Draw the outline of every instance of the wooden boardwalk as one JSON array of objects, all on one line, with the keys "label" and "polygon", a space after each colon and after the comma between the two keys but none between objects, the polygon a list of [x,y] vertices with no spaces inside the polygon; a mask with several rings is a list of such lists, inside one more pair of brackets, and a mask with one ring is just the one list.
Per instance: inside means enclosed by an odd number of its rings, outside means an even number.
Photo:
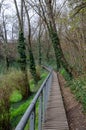
[{"label": "wooden boardwalk", "polygon": [[60,89],[56,73],[54,71],[53,74],[53,79],[52,86],[50,92],[49,100],[48,101],[48,105],[45,116],[45,121],[43,125],[43,130],[69,130],[69,129],[68,125],[65,111],[62,98]]}]

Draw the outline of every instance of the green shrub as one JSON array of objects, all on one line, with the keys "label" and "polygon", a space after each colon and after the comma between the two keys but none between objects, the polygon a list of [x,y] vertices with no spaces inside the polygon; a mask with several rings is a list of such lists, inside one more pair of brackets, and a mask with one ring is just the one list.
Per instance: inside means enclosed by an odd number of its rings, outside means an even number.
[{"label": "green shrub", "polygon": [[[10,72],[9,72],[0,76],[0,130],[9,130],[11,129],[10,124],[10,106],[11,106],[10,102],[14,102],[18,101],[22,98],[21,93],[23,96],[24,87],[22,75],[22,72],[20,71],[15,70]],[[17,91],[18,89],[19,91],[19,92]]]},{"label": "green shrub", "polygon": [[[24,77],[23,73],[19,70],[13,69],[15,70],[11,69],[10,72],[7,73],[2,75],[1,77],[0,75],[0,87],[2,87],[6,85],[10,88],[14,89],[15,90],[16,89],[20,91],[22,95],[23,96],[25,92],[25,86]],[[28,78],[29,78],[29,77],[28,76]]]}]

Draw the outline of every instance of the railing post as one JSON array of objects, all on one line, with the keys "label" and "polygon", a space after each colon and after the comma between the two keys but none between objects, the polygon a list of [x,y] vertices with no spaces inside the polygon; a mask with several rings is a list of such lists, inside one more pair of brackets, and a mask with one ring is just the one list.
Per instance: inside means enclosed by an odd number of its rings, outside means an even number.
[{"label": "railing post", "polygon": [[46,98],[46,107],[45,109],[46,111],[48,100],[50,92],[50,90],[52,82],[52,73],[51,73],[49,78],[47,79],[46,86],[46,96],[45,94]]},{"label": "railing post", "polygon": [[52,73],[54,72],[51,72],[50,79],[50,88],[52,86],[53,74]]},{"label": "railing post", "polygon": [[43,121],[44,123],[45,116],[45,112],[46,100],[46,83],[43,89]]},{"label": "railing post", "polygon": [[39,98],[39,117],[38,126],[38,130],[42,130],[42,120],[43,108],[43,102],[42,91]]},{"label": "railing post", "polygon": [[47,79],[46,86],[46,105],[45,110],[47,108],[47,104],[48,96],[48,81]]},{"label": "railing post", "polygon": [[35,130],[35,106],[30,116],[30,130]]}]

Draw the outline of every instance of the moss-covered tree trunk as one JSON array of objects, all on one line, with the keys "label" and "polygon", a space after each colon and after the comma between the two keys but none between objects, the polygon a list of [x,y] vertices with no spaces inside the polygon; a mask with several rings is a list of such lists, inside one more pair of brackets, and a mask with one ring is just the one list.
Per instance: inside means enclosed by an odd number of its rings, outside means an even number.
[{"label": "moss-covered tree trunk", "polygon": [[39,65],[41,66],[42,57],[41,48],[41,43],[40,40],[38,44],[40,45],[38,45],[39,49],[39,58],[38,56],[39,60]]},{"label": "moss-covered tree trunk", "polygon": [[31,47],[29,50],[29,59],[30,63],[29,61],[30,71],[33,77],[35,84],[39,83],[38,82],[37,73],[36,72],[35,61],[33,55]]},{"label": "moss-covered tree trunk", "polygon": [[20,16],[18,8],[17,2],[18,1],[14,0],[15,8],[16,8],[17,16],[19,24],[19,31],[18,46],[19,58],[19,62],[20,68],[23,74],[24,85],[25,89],[24,90],[23,99],[29,98],[28,97],[30,94],[30,86],[28,80],[27,74],[27,70],[26,55],[26,47],[24,35],[23,26],[23,7],[24,5],[23,0],[21,0],[21,16]]},{"label": "moss-covered tree trunk", "polygon": [[72,77],[72,72],[71,74],[72,69],[67,62],[64,56],[62,49],[60,45],[60,41],[58,37],[57,32],[56,33],[55,29],[52,28],[52,25],[50,25],[49,32],[50,39],[51,39],[54,50],[56,59],[57,69],[58,70],[63,66],[65,70],[66,70],[70,77]]},{"label": "moss-covered tree trunk", "polygon": [[[41,50],[42,52],[41,47],[41,42],[42,30],[42,24],[41,17],[39,17],[39,26],[38,39],[38,62],[39,66],[41,66],[42,56]],[[41,11],[40,10],[40,6],[39,9],[39,15]]]},{"label": "moss-covered tree trunk", "polygon": [[24,4],[24,7],[26,12],[28,23],[28,42],[27,46],[28,46],[29,57],[29,61],[30,71],[36,84],[38,83],[38,79],[37,75],[36,70],[35,60],[33,54],[31,42],[31,28],[30,19],[27,7],[25,1],[23,0]]},{"label": "moss-covered tree trunk", "polygon": [[38,82],[38,80],[36,70],[35,60],[33,54],[31,43],[30,34],[28,37],[28,45],[29,59],[29,63],[30,71],[34,80],[35,84],[39,83]]},{"label": "moss-covered tree trunk", "polygon": [[8,56],[7,55],[5,58],[6,70],[9,70],[9,65],[10,67],[9,60]]},{"label": "moss-covered tree trunk", "polygon": [[54,17],[52,4],[52,0],[45,0],[46,5],[47,9],[47,13],[48,17],[47,22],[49,35],[52,42],[52,43],[54,50],[56,59],[57,69],[58,71],[61,67],[62,65],[70,76],[71,78],[72,76],[71,69],[68,64],[65,58],[61,47],[59,38],[57,32],[55,21]]},{"label": "moss-covered tree trunk", "polygon": [[59,70],[61,66],[61,61],[60,63],[61,57],[61,56],[60,52],[61,54],[60,50],[61,52],[59,45],[59,37],[58,39],[57,34],[54,29],[53,30],[51,23],[48,30],[49,32],[49,36],[52,42],[51,42],[53,46],[55,54],[56,60],[57,70]]},{"label": "moss-covered tree trunk", "polygon": [[41,47],[41,37],[40,30],[39,30],[38,43],[38,64],[41,65],[42,58]]},{"label": "moss-covered tree trunk", "polygon": [[24,83],[25,85],[24,86],[25,88],[23,97],[24,99],[28,97],[30,94],[30,87],[27,76],[27,66],[26,59],[26,55],[25,50],[26,52],[26,46],[24,41],[24,39],[25,41],[24,36],[22,29],[19,33],[18,47],[19,57],[19,62],[20,68],[23,73],[24,78],[23,76],[24,79]]}]

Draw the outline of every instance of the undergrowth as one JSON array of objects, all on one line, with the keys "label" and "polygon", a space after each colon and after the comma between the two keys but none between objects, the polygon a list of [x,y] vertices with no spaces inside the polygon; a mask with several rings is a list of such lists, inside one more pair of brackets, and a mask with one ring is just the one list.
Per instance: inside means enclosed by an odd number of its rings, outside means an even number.
[{"label": "undergrowth", "polygon": [[70,86],[71,90],[75,96],[77,100],[81,103],[83,107],[83,110],[86,114],[86,75],[83,75],[81,76],[76,79],[74,79],[68,83],[68,86]]},{"label": "undergrowth", "polygon": [[[33,97],[34,97],[34,95],[31,96],[27,99],[27,101],[24,101],[18,104],[18,103],[16,107],[15,106],[13,107],[12,105],[10,111],[11,112],[11,125],[13,129],[13,127],[15,127],[18,123],[22,116],[30,104],[32,100]],[[16,105],[16,104],[15,104]]]},{"label": "undergrowth", "polygon": [[71,79],[68,74],[64,68],[61,68],[60,71],[61,75],[62,74],[66,81],[70,81]]},{"label": "undergrowth", "polygon": [[[18,123],[20,119],[24,113],[31,102],[37,91],[44,80],[48,73],[42,69],[38,67],[37,68],[37,73],[39,77],[40,75],[40,79],[37,85],[35,83],[34,85],[34,80],[33,80],[31,75],[28,69],[28,79],[30,83],[30,87],[32,94],[29,98],[25,101],[22,100],[22,94],[20,90],[21,90],[20,81],[22,85],[22,75],[21,71],[14,68],[11,68],[9,72],[4,73],[0,74],[0,93],[1,91],[0,97],[1,95],[0,100],[0,126],[3,124],[1,122],[2,118],[3,115],[3,121],[5,117],[4,110],[5,106],[7,106],[8,105],[6,100],[10,101],[9,102],[9,106],[11,105],[10,109],[11,125],[13,129]],[[3,101],[5,103],[4,106],[2,105]],[[3,95],[2,93],[3,91]],[[6,97],[8,98],[5,98]],[[2,108],[4,109],[1,109]]]},{"label": "undergrowth", "polygon": [[67,82],[66,86],[69,86],[72,92],[75,96],[77,101],[79,101],[82,105],[83,109],[83,113],[84,111],[86,114],[86,74],[82,75],[77,78],[75,78],[71,80],[70,79],[69,75],[68,75],[64,69],[61,69],[60,72],[63,76]]},{"label": "undergrowth", "polygon": [[[16,126],[23,115],[26,110],[30,104],[36,93],[42,83],[46,77],[48,73],[46,72],[42,73],[43,71],[41,73],[41,79],[38,83],[36,87],[34,84],[34,82],[32,78],[30,81],[31,91],[35,92],[31,95],[33,96],[31,96],[26,100],[28,101],[24,101],[20,103],[20,102],[16,104],[16,108],[15,109],[15,105],[12,104],[12,106],[10,110],[11,112],[11,120],[12,128]],[[36,130],[38,130],[38,104],[37,102],[36,109],[36,116],[37,114],[36,119],[36,125],[35,123],[36,127]],[[25,129],[26,130],[27,129],[27,125]]]}]

